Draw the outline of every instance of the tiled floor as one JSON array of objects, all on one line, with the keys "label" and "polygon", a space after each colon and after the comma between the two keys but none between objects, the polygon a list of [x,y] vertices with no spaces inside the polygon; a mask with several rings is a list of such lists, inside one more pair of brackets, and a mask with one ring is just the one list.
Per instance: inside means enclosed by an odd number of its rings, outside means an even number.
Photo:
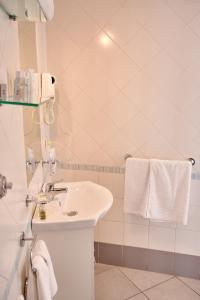
[{"label": "tiled floor", "polygon": [[196,280],[188,278],[176,277],[170,275],[151,272],[133,269],[124,268],[101,264],[96,264],[95,269],[95,300],[165,300],[200,300],[200,280]]}]

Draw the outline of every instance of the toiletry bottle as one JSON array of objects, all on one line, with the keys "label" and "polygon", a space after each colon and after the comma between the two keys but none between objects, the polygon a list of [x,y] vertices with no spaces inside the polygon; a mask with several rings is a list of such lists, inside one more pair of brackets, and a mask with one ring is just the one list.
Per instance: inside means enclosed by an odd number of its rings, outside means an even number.
[{"label": "toiletry bottle", "polygon": [[46,214],[45,203],[43,202],[42,201],[39,205],[39,214],[40,220],[45,220],[46,218]]},{"label": "toiletry bottle", "polygon": [[25,96],[26,92],[25,89],[26,91],[25,80],[25,73],[24,71],[20,71],[20,79],[19,83],[20,81],[19,88],[19,101],[21,102],[25,102]]},{"label": "toiletry bottle", "polygon": [[14,98],[16,101],[20,101],[20,71],[16,71],[16,76],[14,82]]},{"label": "toiletry bottle", "polygon": [[25,87],[25,75],[23,71],[18,71],[17,70],[16,75],[14,86],[14,94],[15,100],[20,102],[24,102],[24,97],[25,91],[24,93]]},{"label": "toiletry bottle", "polygon": [[28,103],[29,101],[29,96],[30,84],[29,75],[28,77],[27,73],[25,73],[24,82],[24,89],[23,87],[24,92],[24,96],[23,98],[24,102]]},{"label": "toiletry bottle", "polygon": [[4,83],[0,83],[0,99],[5,100],[7,100],[7,84]]},{"label": "toiletry bottle", "polygon": [[33,69],[29,69],[26,73],[27,81],[27,92],[28,102],[33,103],[34,101],[34,89],[35,91],[34,82],[34,76],[35,74]]}]

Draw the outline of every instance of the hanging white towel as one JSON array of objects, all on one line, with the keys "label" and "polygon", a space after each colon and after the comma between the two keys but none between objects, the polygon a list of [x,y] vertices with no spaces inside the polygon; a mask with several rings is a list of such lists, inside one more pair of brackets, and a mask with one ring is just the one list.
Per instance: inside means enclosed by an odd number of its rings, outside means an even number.
[{"label": "hanging white towel", "polygon": [[30,263],[28,272],[27,276],[28,274],[27,290],[26,300],[38,300],[38,295],[36,279],[36,274],[33,273],[31,264]]},{"label": "hanging white towel", "polygon": [[37,281],[37,288],[38,300],[52,300],[52,298],[50,286],[50,279],[49,270],[47,265],[44,259],[40,256],[35,256],[33,259],[33,265],[34,267],[37,271],[36,279]]},{"label": "hanging white towel", "polygon": [[144,217],[160,221],[174,222],[178,223],[187,224],[191,175],[192,167],[190,161],[179,161],[159,160],[153,159],[149,160],[145,159],[139,159],[129,158],[126,163],[125,186],[124,213],[127,213],[140,215]]},{"label": "hanging white towel", "polygon": [[49,253],[45,243],[41,240],[39,240],[36,244],[33,253],[32,265],[36,272],[37,289],[38,295],[38,300],[52,300],[52,299],[55,295],[57,291],[57,284],[55,276],[53,267]]},{"label": "hanging white towel", "polygon": [[124,213],[128,213],[133,214],[138,214],[144,217],[146,217],[146,210],[148,201],[149,193],[149,181],[150,163],[148,159],[142,159],[128,158],[126,161],[125,185]]},{"label": "hanging white towel", "polygon": [[187,224],[189,201],[191,174],[192,167],[190,161],[177,161],[161,160],[151,159],[150,162],[149,194],[149,199],[147,209],[147,218],[163,221],[174,222],[185,224]]}]

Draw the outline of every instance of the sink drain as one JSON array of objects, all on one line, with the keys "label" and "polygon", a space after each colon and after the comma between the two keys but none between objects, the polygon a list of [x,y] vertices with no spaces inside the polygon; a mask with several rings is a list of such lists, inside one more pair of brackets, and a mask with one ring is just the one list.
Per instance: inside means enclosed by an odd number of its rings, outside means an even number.
[{"label": "sink drain", "polygon": [[74,216],[78,214],[78,211],[71,211],[63,213],[68,216]]}]

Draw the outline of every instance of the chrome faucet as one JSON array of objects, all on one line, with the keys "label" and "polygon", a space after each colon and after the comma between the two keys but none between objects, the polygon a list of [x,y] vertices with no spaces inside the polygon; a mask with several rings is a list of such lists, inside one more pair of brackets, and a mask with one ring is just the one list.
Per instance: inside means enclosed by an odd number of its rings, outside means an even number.
[{"label": "chrome faucet", "polygon": [[53,182],[50,182],[43,185],[44,189],[44,193],[49,194],[50,201],[53,201],[55,196],[58,194],[63,193],[67,193],[68,189],[67,187],[63,187],[57,188],[56,189],[55,184],[60,182],[61,181],[57,181]]},{"label": "chrome faucet", "polygon": [[43,185],[40,193],[37,195],[33,197],[29,197],[27,194],[26,201],[26,206],[28,207],[30,203],[41,204],[46,204],[52,201],[55,201],[59,199],[56,199],[56,195],[60,194],[61,193],[67,193],[68,189],[67,187],[55,188],[55,184],[61,182],[61,180],[58,181],[50,182],[45,184],[45,182]]}]

